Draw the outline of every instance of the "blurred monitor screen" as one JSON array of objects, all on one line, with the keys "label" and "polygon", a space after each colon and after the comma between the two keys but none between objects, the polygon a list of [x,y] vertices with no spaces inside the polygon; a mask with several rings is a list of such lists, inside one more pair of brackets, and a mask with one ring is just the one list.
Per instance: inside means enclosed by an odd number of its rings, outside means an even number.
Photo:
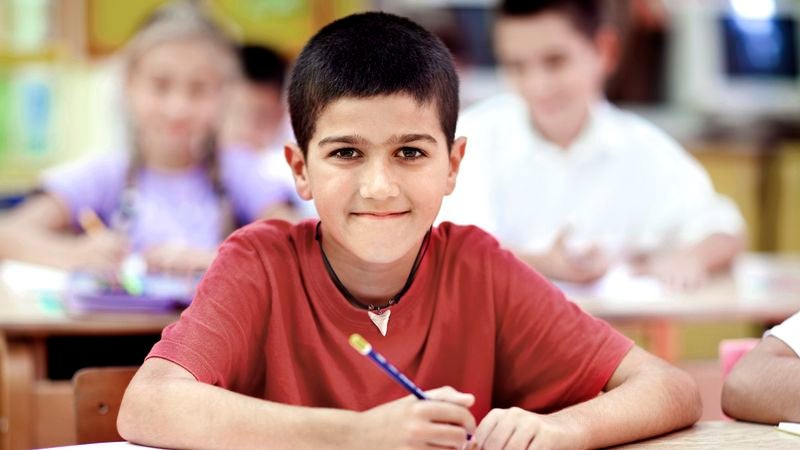
[{"label": "blurred monitor screen", "polygon": [[724,65],[727,75],[731,77],[748,77],[793,79],[798,77],[798,65],[796,23],[795,19],[787,17],[778,17],[767,19],[746,19],[730,16],[723,16],[720,21],[724,51]]}]

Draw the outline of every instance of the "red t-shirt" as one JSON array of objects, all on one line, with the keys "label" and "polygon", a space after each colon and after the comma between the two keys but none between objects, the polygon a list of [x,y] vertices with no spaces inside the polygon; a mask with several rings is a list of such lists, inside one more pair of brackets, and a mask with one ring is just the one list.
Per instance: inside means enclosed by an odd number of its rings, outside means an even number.
[{"label": "red t-shirt", "polygon": [[365,311],[352,306],[338,290],[324,266],[313,220],[294,225],[278,221],[261,221],[239,230],[224,243],[202,282],[191,305],[176,323],[169,325],[148,356],[164,358],[182,366],[200,381],[251,396],[287,404],[364,410],[409,394],[368,359],[355,351],[347,342],[351,333],[360,333],[385,357],[424,390],[447,385],[476,396],[472,412],[479,421],[491,408],[516,406],[536,412],[550,412],[597,396],[632,345],[631,341],[564,298],[561,292],[480,229],[444,223],[433,229],[427,251],[420,264],[415,280],[397,305],[392,306],[387,336],[382,336]]}]

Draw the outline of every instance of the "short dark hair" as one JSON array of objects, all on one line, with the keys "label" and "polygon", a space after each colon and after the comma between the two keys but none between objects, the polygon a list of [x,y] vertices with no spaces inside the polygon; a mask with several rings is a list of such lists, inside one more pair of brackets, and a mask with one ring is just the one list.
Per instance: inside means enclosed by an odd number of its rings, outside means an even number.
[{"label": "short dark hair", "polygon": [[599,0],[503,0],[498,8],[498,16],[503,17],[523,17],[537,15],[549,12],[555,12],[563,15],[584,35],[590,39],[594,38],[602,23],[602,10]]},{"label": "short dark hair", "polygon": [[368,12],[348,16],[333,22],[322,28],[304,47],[295,64],[291,77],[288,96],[291,121],[298,144],[305,155],[320,114],[331,103],[343,97],[363,98],[401,93],[409,95],[421,104],[433,103],[438,113],[441,127],[447,140],[448,150],[453,143],[459,106],[458,80],[451,55],[439,38],[409,19],[381,12]]},{"label": "short dark hair", "polygon": [[247,81],[261,85],[274,85],[281,91],[284,86],[287,69],[287,63],[285,59],[275,51],[264,46],[253,44],[247,44],[239,47],[238,52],[243,75]]}]

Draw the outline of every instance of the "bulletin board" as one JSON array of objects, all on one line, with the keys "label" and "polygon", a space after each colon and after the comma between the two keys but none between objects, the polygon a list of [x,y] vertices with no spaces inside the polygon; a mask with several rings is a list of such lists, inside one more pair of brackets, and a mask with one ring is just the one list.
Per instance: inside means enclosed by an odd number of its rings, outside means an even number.
[{"label": "bulletin board", "polygon": [[[243,41],[267,45],[288,56],[296,55],[310,36],[325,24],[335,19],[364,9],[369,2],[364,0],[213,0],[205,3],[209,12],[221,27]],[[92,57],[101,57],[114,52],[134,33],[136,29],[153,11],[166,2],[165,0],[142,0],[121,2],[117,0],[87,0],[87,50]]]}]

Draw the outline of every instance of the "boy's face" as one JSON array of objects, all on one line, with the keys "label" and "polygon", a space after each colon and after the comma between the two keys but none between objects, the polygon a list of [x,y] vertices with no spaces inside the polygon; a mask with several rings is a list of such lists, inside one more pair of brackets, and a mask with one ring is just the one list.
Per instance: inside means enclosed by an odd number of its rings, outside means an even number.
[{"label": "boy's face", "polygon": [[245,145],[257,149],[266,148],[278,135],[284,119],[285,107],[279,86],[272,84],[261,84],[244,81],[237,84],[233,90],[224,122],[223,135],[227,143]]},{"label": "boy's face", "polygon": [[286,147],[286,156],[295,176],[298,193],[305,199],[313,199],[322,222],[325,250],[330,259],[342,257],[368,264],[390,264],[415,255],[422,239],[438,213],[444,195],[452,192],[465,145],[465,138],[457,139],[449,153],[436,108],[432,105],[421,105],[407,95],[395,94],[368,98],[342,98],[328,105],[320,114],[305,157],[296,146]]},{"label": "boy's face", "polygon": [[589,107],[601,94],[605,73],[609,62],[604,45],[598,45],[582,33],[562,14],[553,11],[524,17],[504,17],[498,20],[495,30],[495,53],[509,81],[525,100],[532,115],[535,124],[545,136],[559,136],[581,128],[587,116]]}]

